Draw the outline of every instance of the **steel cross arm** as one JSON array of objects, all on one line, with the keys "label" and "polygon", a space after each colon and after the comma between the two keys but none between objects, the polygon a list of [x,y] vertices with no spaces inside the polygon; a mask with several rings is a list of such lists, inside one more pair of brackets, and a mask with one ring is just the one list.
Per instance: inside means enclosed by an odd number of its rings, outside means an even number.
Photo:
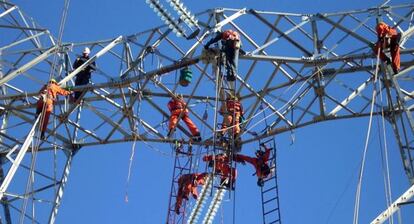
[{"label": "steel cross arm", "polygon": [[287,36],[290,33],[300,28],[304,25],[310,21],[307,20],[302,22],[301,23],[296,25],[282,34],[279,34],[279,36],[267,42],[263,45],[251,52],[249,53],[252,55],[254,55],[259,52],[263,50],[272,44],[276,42],[281,39],[281,37]]},{"label": "steel cross arm", "polygon": [[[176,139],[154,138],[149,138],[142,135],[138,135],[134,136],[129,136],[125,138],[117,139],[110,139],[106,141],[100,142],[75,143],[79,146],[82,147],[101,145],[110,144],[129,142],[137,141],[144,142],[166,143],[173,144],[176,142]],[[220,141],[216,141],[216,145],[212,140],[210,140],[199,142],[194,142],[190,140],[186,141],[181,141],[179,142],[185,145],[189,145],[210,146],[219,145]],[[188,136],[191,136],[191,134],[187,133]],[[178,124],[177,127],[181,127]],[[53,148],[49,149],[53,151]],[[186,132],[185,128],[184,131],[182,132]]]},{"label": "steel cross arm", "polygon": [[[368,71],[373,70],[375,69],[375,65],[373,66],[356,66],[352,68],[335,69],[329,68],[323,70],[325,76],[326,75],[336,73],[336,74],[347,73],[351,73],[361,71]],[[409,66],[414,65],[414,60],[411,61],[403,62],[401,62],[402,67],[403,66]],[[413,66],[409,68],[411,69],[410,70],[414,69],[414,66]],[[404,68],[403,72],[405,70]],[[397,76],[398,78],[398,75]]]},{"label": "steel cross arm", "polygon": [[[360,53],[362,54],[357,54],[344,56],[340,56],[327,58],[318,58],[294,57],[280,56],[258,55],[240,55],[240,59],[250,60],[265,61],[274,61],[280,63],[294,63],[308,65],[321,65],[326,64],[332,62],[344,61],[345,62],[352,61],[358,59],[371,59],[376,57],[374,53]],[[399,54],[410,54],[414,53],[414,49],[413,48],[409,49],[402,49]]]},{"label": "steel cross arm", "polygon": [[32,60],[21,67],[12,72],[4,77],[5,78],[0,79],[0,86],[1,86],[5,83],[13,79],[39,63],[48,57],[52,54],[56,52],[60,48],[57,46],[53,46],[43,53]]},{"label": "steel cross arm", "polygon": [[400,204],[407,202],[414,196],[414,185],[413,185],[405,192],[392,204],[383,212],[376,218],[370,223],[373,224],[379,224],[383,223],[391,216],[397,211],[400,209]]},{"label": "steel cross arm", "polygon": [[279,117],[291,127],[294,125],[287,119],[275,108],[266,100],[258,93],[247,83],[241,78],[242,77],[237,76],[237,79],[251,92],[255,95]]},{"label": "steel cross arm", "polygon": [[[334,116],[329,116],[321,117],[318,119],[316,119],[298,124],[288,127],[289,126],[278,127],[274,128],[259,136],[252,138],[246,140],[241,143],[244,144],[252,142],[272,136],[279,134],[296,129],[297,129],[310,125],[322,122],[336,120],[342,119],[346,119],[358,117],[365,117],[370,116],[370,113],[361,113],[352,115]],[[382,112],[374,112],[373,115],[377,116],[381,116]],[[398,110],[389,111],[388,109],[387,111],[383,111],[387,114],[388,113],[395,112]]]},{"label": "steel cross arm", "polygon": [[339,23],[337,23],[326,17],[325,15],[319,13],[315,15],[317,16],[317,17],[325,21],[333,26],[338,28],[345,32],[364,43],[370,46],[374,44],[365,38],[359,35],[354,32],[353,32],[347,28],[343,26]]},{"label": "steel cross arm", "polygon": [[252,9],[248,11],[261,21],[267,25],[270,29],[272,29],[287,40],[288,42],[292,43],[292,44],[303,52],[306,54],[304,55],[311,56],[312,54],[312,53],[296,42],[291,38],[288,36],[283,32],[277,28],[275,27],[269,22],[254,10]]},{"label": "steel cross arm", "polygon": [[[103,83],[92,84],[72,87],[74,91],[90,90],[104,88],[117,88],[125,86],[140,81],[140,80],[149,78],[155,75],[161,75],[178,69],[184,67],[195,64],[199,62],[200,56],[192,59],[177,62],[159,69],[148,72],[135,77],[123,79],[119,81],[114,81]],[[324,75],[329,75],[329,73],[349,73],[361,71],[365,71],[375,69],[371,66],[356,66],[353,68],[347,68],[336,70],[329,68],[323,69]],[[260,60],[271,61],[284,60],[285,57],[273,56],[257,55],[252,56],[241,56],[241,59],[249,59],[256,60],[257,57],[259,61]],[[23,98],[37,96],[39,93],[21,93],[23,94],[9,95],[1,95],[0,100],[25,99]],[[411,67],[404,69],[395,76],[398,77],[414,69],[414,59],[413,61],[401,62],[401,66],[411,66]],[[171,95],[159,93],[148,93],[142,92],[145,94],[157,96],[163,96],[167,97]],[[407,53],[408,54],[414,52],[414,49],[407,49],[400,51],[403,53]],[[209,97],[195,96],[192,98],[203,99],[214,99],[214,97]],[[306,60],[310,64],[314,64],[318,61],[321,63],[326,63],[321,60],[317,60],[313,62]],[[340,59],[332,58],[333,61],[341,61],[347,59]],[[368,56],[361,54],[360,57],[363,58],[368,58]],[[292,58],[294,60],[299,62],[300,58]],[[293,83],[296,81],[293,80],[288,83]],[[269,90],[273,90],[273,88],[269,88]],[[305,61],[300,62],[304,63]]]}]

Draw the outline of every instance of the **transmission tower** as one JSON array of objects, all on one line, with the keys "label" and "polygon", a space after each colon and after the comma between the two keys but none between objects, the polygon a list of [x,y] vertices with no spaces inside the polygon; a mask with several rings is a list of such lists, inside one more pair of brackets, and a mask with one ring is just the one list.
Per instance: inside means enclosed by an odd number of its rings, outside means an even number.
[{"label": "transmission tower", "polygon": [[[155,121],[153,117],[168,118],[169,114],[165,106],[170,98],[177,92],[183,93],[186,103],[196,105],[188,108],[192,119],[206,130],[201,143],[192,142],[193,147],[199,145],[211,147],[218,144],[214,135],[221,118],[212,115],[207,119],[202,118],[205,103],[220,104],[224,98],[213,91],[217,88],[217,77],[221,75],[217,66],[201,63],[200,58],[205,41],[217,30],[228,29],[236,30],[241,36],[243,48],[249,50],[248,54],[240,57],[239,72],[235,83],[224,82],[223,87],[238,93],[245,108],[246,120],[243,124],[242,144],[254,142],[296,129],[322,122],[365,117],[370,117],[372,99],[378,97],[379,91],[372,95],[375,89],[376,55],[371,51],[377,39],[375,27],[378,21],[386,21],[404,34],[401,46],[401,71],[394,75],[386,64],[380,63],[378,78],[381,90],[387,94],[387,100],[375,102],[375,116],[384,115],[392,127],[399,147],[403,169],[410,184],[414,183],[413,147],[414,121],[412,115],[414,86],[412,81],[414,64],[414,48],[412,40],[414,4],[381,7],[343,12],[316,14],[301,14],[225,8],[212,9],[197,14],[200,33],[192,40],[176,37],[172,29],[165,25],[130,35],[88,42],[57,44],[56,38],[46,29],[41,27],[12,3],[0,1],[0,88],[0,149],[1,165],[0,169],[2,204],[1,221],[7,223],[30,220],[36,223],[54,223],[63,197],[74,155],[86,147],[124,142],[143,141],[149,143],[175,143],[175,138],[169,138],[159,121]],[[39,91],[52,74],[64,86],[74,86],[73,77],[82,69],[72,70],[73,59],[83,47],[89,47],[93,51],[91,62],[96,60],[98,68],[91,84],[72,88],[87,91],[80,105],[71,104],[67,98],[60,97],[55,105],[46,134],[46,141],[40,141],[34,125],[36,121],[35,110]],[[191,85],[185,88],[177,85],[176,71],[190,66],[194,75]],[[179,124],[177,131],[184,140],[181,144],[188,145],[191,134]],[[39,210],[51,212],[45,217],[35,214]],[[143,110],[152,110],[151,114],[139,113]],[[17,185],[16,180],[25,182]],[[254,72],[260,67],[260,74]],[[264,123],[263,112],[267,116]]]}]

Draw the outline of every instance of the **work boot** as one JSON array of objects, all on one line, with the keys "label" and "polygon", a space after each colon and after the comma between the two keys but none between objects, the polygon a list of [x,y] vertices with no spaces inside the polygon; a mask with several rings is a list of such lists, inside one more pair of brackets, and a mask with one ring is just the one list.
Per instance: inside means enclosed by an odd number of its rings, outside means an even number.
[{"label": "work boot", "polygon": [[397,67],[392,66],[392,67],[394,74],[398,74],[399,73],[399,69],[395,68]]},{"label": "work boot", "polygon": [[42,140],[46,140],[45,134],[46,133],[42,132],[41,133],[40,139]]},{"label": "work boot", "polygon": [[257,185],[261,187],[265,186],[264,185],[264,180],[262,178],[258,178]]},{"label": "work boot", "polygon": [[226,76],[227,80],[227,81],[231,81],[231,82],[236,80],[236,76],[234,75],[228,75]]},{"label": "work boot", "polygon": [[201,133],[198,133],[192,137],[193,141],[198,142],[200,142],[202,140],[200,134]]}]

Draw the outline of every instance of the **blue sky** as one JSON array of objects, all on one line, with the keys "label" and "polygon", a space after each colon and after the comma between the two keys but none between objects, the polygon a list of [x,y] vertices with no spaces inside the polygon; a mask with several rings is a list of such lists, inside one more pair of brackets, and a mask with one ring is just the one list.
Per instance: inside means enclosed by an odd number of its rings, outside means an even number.
[{"label": "blue sky", "polygon": [[[292,137],[290,133],[278,135],[276,139],[279,154],[278,161],[281,213],[283,223],[352,223],[357,175],[366,136],[368,118],[357,119],[322,123],[297,130],[293,133],[295,141],[291,144]],[[56,223],[161,223],[165,222],[172,173],[173,159],[147,147],[140,142],[137,147],[129,191],[129,203],[124,202],[131,143],[84,148],[75,157],[62,205]],[[143,1],[124,0],[120,1],[99,0],[70,1],[69,12],[63,38],[63,42],[79,42],[99,40],[131,34],[160,25],[161,21]],[[310,1],[300,0],[262,1],[216,0],[184,1],[191,11],[196,12],[215,7],[241,8],[243,7],[269,11],[308,13],[345,11],[372,7],[382,3],[382,1],[336,1],[322,0]],[[385,208],[378,136],[378,128],[374,128],[368,155],[362,193],[360,223],[368,223]],[[236,199],[236,223],[261,223],[260,196],[255,177],[251,176],[252,169],[247,165],[238,167],[239,174]],[[13,1],[37,22],[57,36],[62,9],[64,1],[20,1]],[[402,169],[400,156],[391,129],[388,129],[393,196],[393,200],[408,188],[408,181]],[[226,223],[232,223],[232,202],[226,199],[223,210],[219,214]],[[405,206],[402,211],[403,221],[409,222],[414,220],[414,206]],[[244,146],[243,152],[250,155],[258,145],[250,144]],[[170,153],[169,145],[153,144],[156,148]],[[391,1],[391,4],[409,3],[411,1]],[[222,218],[217,216],[216,223]]]}]

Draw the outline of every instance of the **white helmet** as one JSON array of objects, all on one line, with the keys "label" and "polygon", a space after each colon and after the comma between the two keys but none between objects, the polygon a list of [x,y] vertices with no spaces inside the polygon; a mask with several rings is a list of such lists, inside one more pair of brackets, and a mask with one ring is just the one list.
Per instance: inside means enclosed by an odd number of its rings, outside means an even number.
[{"label": "white helmet", "polygon": [[84,54],[89,54],[90,53],[90,49],[87,47],[85,47],[83,53]]}]

